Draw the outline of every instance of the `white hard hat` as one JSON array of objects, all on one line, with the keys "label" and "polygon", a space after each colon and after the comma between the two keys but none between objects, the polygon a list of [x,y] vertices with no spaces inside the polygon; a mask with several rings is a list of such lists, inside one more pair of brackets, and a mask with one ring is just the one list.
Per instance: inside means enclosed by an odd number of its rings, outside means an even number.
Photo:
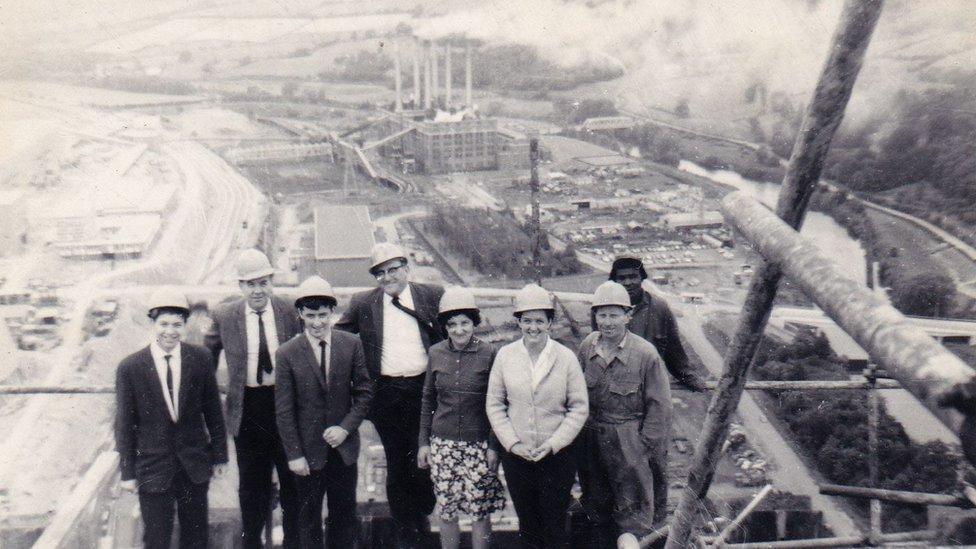
[{"label": "white hard hat", "polygon": [[535,284],[529,284],[518,291],[515,297],[515,308],[514,313],[521,313],[532,310],[555,310],[552,298],[549,292],[540,286]]},{"label": "white hard hat", "polygon": [[440,300],[439,304],[438,313],[441,314],[453,311],[466,310],[478,310],[474,295],[469,289],[458,286],[454,286],[446,289]]},{"label": "white hard hat", "polygon": [[393,259],[402,259],[406,262],[406,255],[402,249],[395,244],[388,242],[377,243],[372,249],[371,256],[370,271],[382,264]]},{"label": "white hard hat", "polygon": [[314,274],[302,282],[297,288],[296,301],[296,307],[299,301],[305,298],[311,298],[315,297],[331,299],[333,302],[337,301],[335,294],[331,285],[323,278]]},{"label": "white hard hat", "polygon": [[147,308],[147,312],[151,312],[156,309],[163,308],[174,308],[183,310],[189,315],[189,305],[185,295],[177,289],[166,287],[155,290],[150,296]]},{"label": "white hard hat", "polygon": [[594,309],[598,307],[611,305],[620,306],[628,310],[631,306],[629,295],[625,287],[618,283],[613,281],[606,281],[596,288],[591,301],[591,308]]},{"label": "white hard hat", "polygon": [[275,271],[266,255],[258,249],[248,249],[241,252],[235,265],[238,281],[247,281],[271,275],[275,273]]}]

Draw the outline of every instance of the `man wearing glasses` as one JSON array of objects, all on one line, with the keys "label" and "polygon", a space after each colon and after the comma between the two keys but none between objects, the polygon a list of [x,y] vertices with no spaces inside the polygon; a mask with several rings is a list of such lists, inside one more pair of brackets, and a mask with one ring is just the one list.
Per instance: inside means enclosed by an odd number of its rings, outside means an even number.
[{"label": "man wearing glasses", "polygon": [[404,252],[393,243],[379,243],[372,250],[370,273],[377,279],[377,289],[355,294],[336,328],[359,334],[365,350],[367,370],[377,386],[368,417],[376,428],[384,447],[387,464],[387,495],[392,516],[396,523],[397,547],[409,548],[426,546],[429,542],[429,523],[427,517],[433,510],[435,500],[429,473],[417,467],[418,436],[422,391],[427,365],[427,349],[444,338],[436,323],[438,304],[444,289],[438,286],[408,282],[409,268]]}]

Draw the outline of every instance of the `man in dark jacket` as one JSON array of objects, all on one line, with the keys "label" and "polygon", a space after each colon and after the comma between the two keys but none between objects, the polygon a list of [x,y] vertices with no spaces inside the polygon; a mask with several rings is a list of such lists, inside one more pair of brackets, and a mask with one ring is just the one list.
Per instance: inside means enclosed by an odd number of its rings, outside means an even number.
[{"label": "man in dark jacket", "polygon": [[419,424],[423,385],[427,366],[427,348],[443,339],[443,334],[435,324],[439,301],[443,292],[443,287],[408,282],[409,268],[405,254],[399,247],[390,243],[379,243],[373,249],[370,271],[379,283],[379,288],[354,295],[348,308],[335,328],[359,334],[365,351],[367,368],[371,377],[376,383],[376,393],[369,418],[376,428],[384,448],[387,461],[387,496],[397,528],[397,543],[399,547],[423,546],[429,543],[429,523],[427,517],[433,510],[435,500],[429,473],[417,467]]},{"label": "man in dark jacket", "polygon": [[206,548],[208,541],[208,489],[213,467],[218,476],[223,473],[227,459],[226,434],[211,355],[206,349],[181,342],[190,310],[184,295],[170,290],[161,290],[152,296],[148,310],[153,323],[153,338],[148,346],[122,360],[116,372],[116,406],[115,439],[120,456],[121,486],[124,490],[137,491],[144,524],[144,547],[169,549],[173,526],[174,505],[180,525],[179,547],[184,548]]},{"label": "man in dark jacket", "polygon": [[283,344],[277,351],[276,419],[291,471],[295,474],[300,502],[299,527],[301,547],[318,549],[324,546],[321,516],[323,496],[328,499],[328,548],[333,549],[355,548],[358,537],[356,510],[357,461],[360,444],[358,429],[368,410],[373,394],[373,383],[367,372],[362,344],[356,335],[331,330],[330,320],[337,301],[328,281],[313,275],[299,286],[295,305],[304,324],[304,333]]},{"label": "man in dark jacket", "polygon": [[241,253],[235,265],[242,297],[218,307],[213,315],[213,323],[204,340],[217,362],[221,350],[225,356],[228,375],[226,417],[229,431],[234,438],[239,474],[239,494],[244,549],[258,549],[264,547],[261,536],[268,517],[272,499],[272,474],[276,469],[279,482],[284,549],[298,547],[297,519],[298,509],[294,481],[276,428],[274,395],[275,375],[275,354],[277,347],[302,331],[293,304],[273,294],[273,269],[267,257],[260,250],[250,249]]}]

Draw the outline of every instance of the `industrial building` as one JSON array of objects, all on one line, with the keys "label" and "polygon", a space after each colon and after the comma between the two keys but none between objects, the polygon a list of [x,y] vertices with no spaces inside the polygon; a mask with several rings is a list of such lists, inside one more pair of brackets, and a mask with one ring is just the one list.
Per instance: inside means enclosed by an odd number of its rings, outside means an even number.
[{"label": "industrial building", "polygon": [[[412,97],[405,108],[402,93],[402,79],[398,46],[395,56],[395,79],[396,97],[393,112],[373,128],[374,141],[367,148],[379,146],[380,155],[389,159],[404,173],[441,174],[466,171],[527,169],[529,165],[529,140],[524,134],[500,128],[496,119],[478,116],[473,102],[472,87],[471,50],[466,48],[465,85],[464,105],[458,105],[453,96],[451,63],[452,47],[445,44],[442,55],[440,46],[426,42],[422,44],[414,43],[414,88]],[[439,59],[444,59],[444,86],[438,87]]]},{"label": "industrial building", "polygon": [[313,255],[300,263],[299,268],[301,280],[315,274],[323,277],[335,286],[362,287],[375,285],[375,280],[369,273],[371,250],[375,243],[373,232],[373,224],[366,206],[350,206],[322,206],[314,209],[314,240]]},{"label": "industrial building", "polygon": [[669,228],[676,230],[700,229],[721,227],[724,223],[724,219],[721,213],[713,210],[698,212],[668,214],[662,217],[664,224]]}]

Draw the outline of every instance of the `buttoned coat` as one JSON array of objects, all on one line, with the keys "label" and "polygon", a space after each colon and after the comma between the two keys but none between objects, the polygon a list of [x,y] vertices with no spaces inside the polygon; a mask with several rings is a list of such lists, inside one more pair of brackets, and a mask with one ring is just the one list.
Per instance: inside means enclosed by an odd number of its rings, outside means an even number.
[{"label": "buttoned coat", "polygon": [[167,490],[180,468],[184,469],[192,482],[198,484],[205,482],[210,478],[212,465],[226,463],[228,458],[225,427],[211,357],[205,348],[182,342],[180,353],[181,368],[179,393],[177,397],[178,420],[174,422],[169,412],[151,352],[148,346],[122,360],[116,371],[116,407],[115,430],[116,446],[120,456],[121,480],[136,479],[141,491],[160,492]]},{"label": "buttoned coat", "polygon": [[336,449],[347,465],[354,463],[358,458],[360,443],[358,428],[367,414],[374,391],[374,385],[366,370],[364,353],[359,337],[351,333],[332,331],[331,347],[325,347],[330,356],[328,378],[322,369],[309,340],[304,334],[300,334],[279,347],[276,353],[276,368],[275,405],[278,430],[288,459],[294,460],[305,456],[311,470],[325,468],[329,447],[322,435],[329,427],[340,426],[350,434]]}]

